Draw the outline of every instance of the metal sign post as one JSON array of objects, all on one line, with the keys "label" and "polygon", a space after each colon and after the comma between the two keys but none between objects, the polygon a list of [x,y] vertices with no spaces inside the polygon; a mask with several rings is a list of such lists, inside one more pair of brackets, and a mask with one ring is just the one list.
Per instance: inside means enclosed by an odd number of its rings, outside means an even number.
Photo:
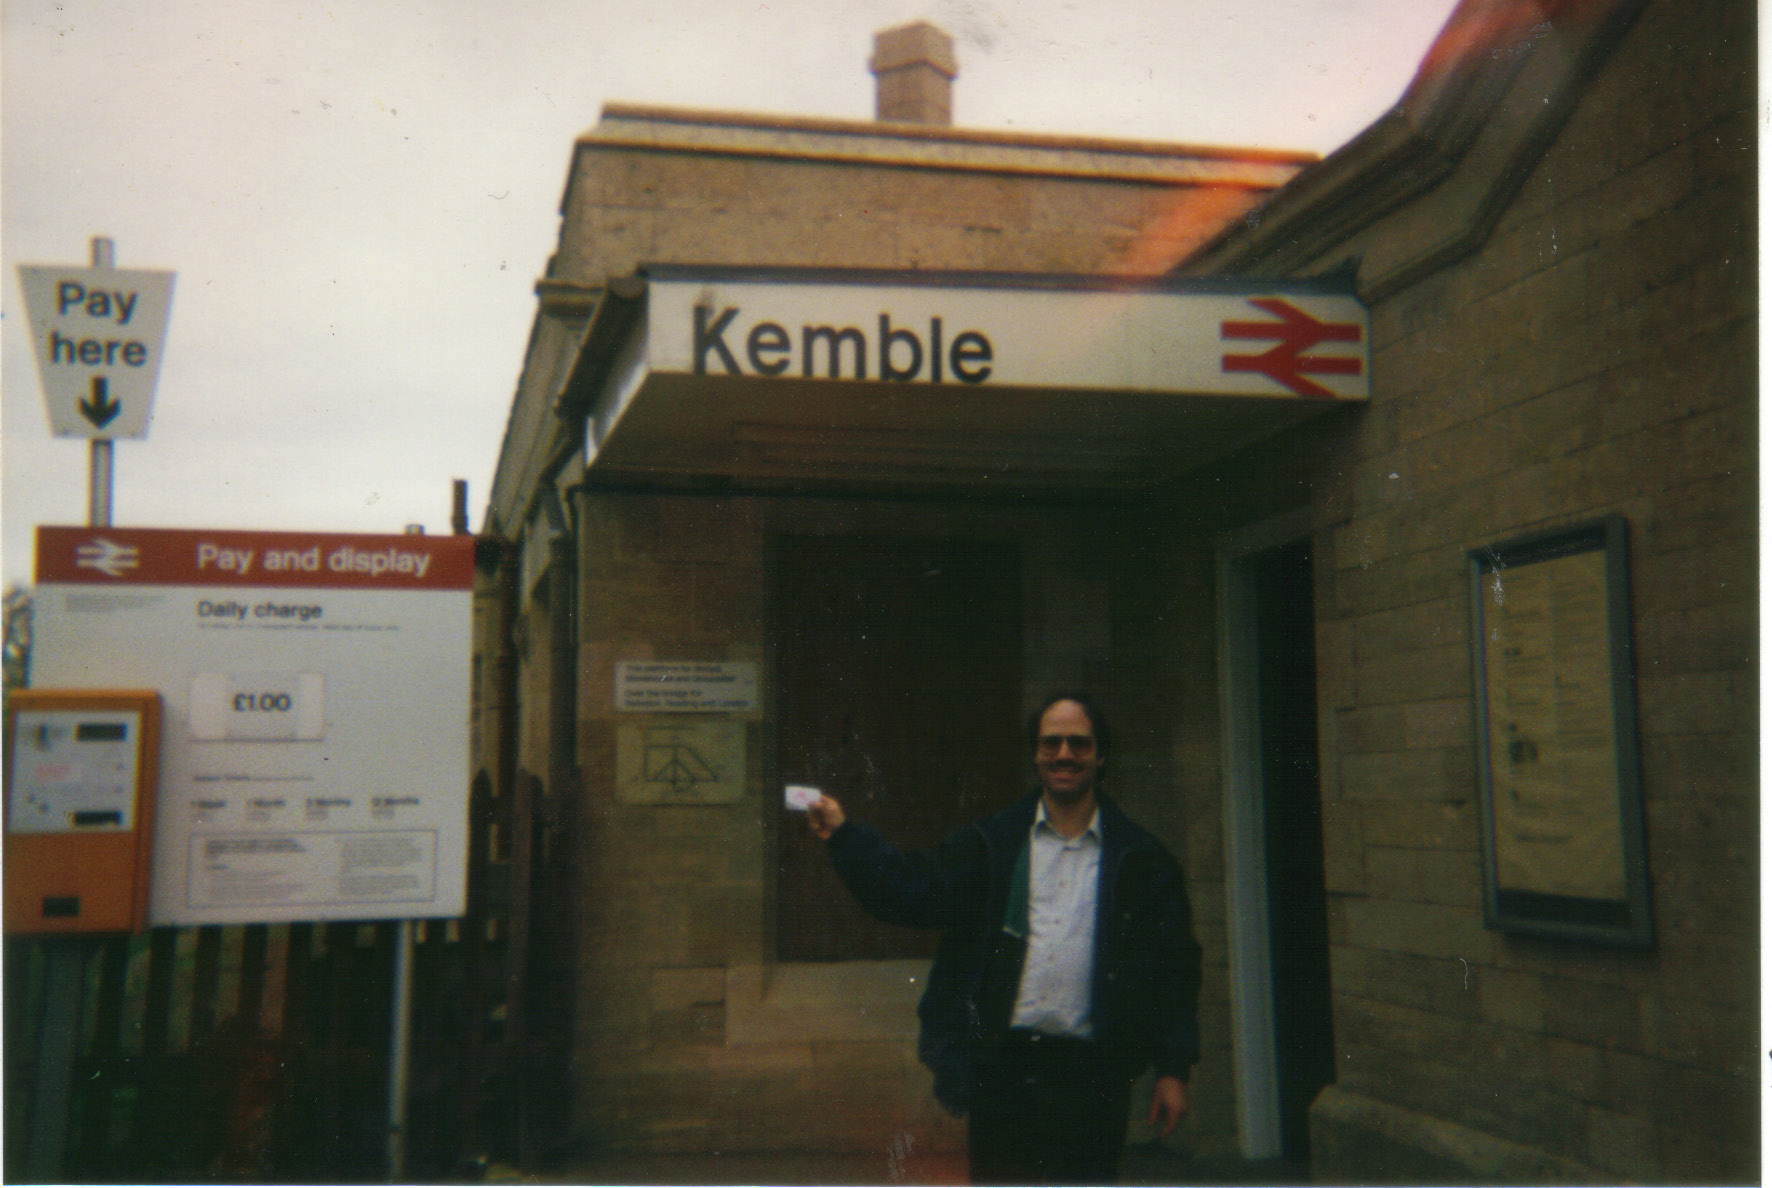
[{"label": "metal sign post", "polygon": [[[19,272],[53,434],[89,437],[88,525],[108,529],[113,519],[114,438],[146,436],[170,305],[173,277],[171,272],[124,272],[116,270],[114,241],[101,235],[90,240],[90,267],[21,266]],[[26,1173],[35,1180],[64,1180],[74,1077],[82,1034],[87,972],[99,941],[90,936],[67,936],[44,941],[45,968],[30,1132],[26,1152]]]},{"label": "metal sign post", "polygon": [[[26,1159],[28,1177],[37,1180],[58,1180],[64,1178],[74,1073],[78,1060],[84,1010],[86,971],[99,942],[88,936],[51,937],[44,945],[45,979],[40,1015],[34,1107]],[[89,526],[106,527],[111,525],[113,480],[113,443],[109,437],[92,437],[89,456]],[[114,269],[114,242],[107,237],[91,239],[91,264],[95,273]],[[94,380],[95,426],[108,409],[105,380]]]},{"label": "metal sign post", "polygon": [[[109,527],[112,523],[114,464],[113,441],[108,437],[93,437],[89,449],[89,527]],[[114,270],[114,241],[104,237],[94,237],[91,241],[91,261],[93,270]],[[101,406],[107,394],[101,386],[95,391]]]}]

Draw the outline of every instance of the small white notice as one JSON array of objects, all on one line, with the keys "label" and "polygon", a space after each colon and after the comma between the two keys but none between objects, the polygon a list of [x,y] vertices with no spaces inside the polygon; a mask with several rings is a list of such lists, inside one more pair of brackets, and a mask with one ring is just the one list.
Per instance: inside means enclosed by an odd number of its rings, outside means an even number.
[{"label": "small white notice", "polygon": [[334,904],[363,905],[429,904],[435,898],[437,878],[437,834],[429,829],[398,832],[309,831],[265,835],[192,833],[190,843],[188,900],[196,908],[219,909],[296,903],[310,909]]},{"label": "small white notice", "polygon": [[811,786],[790,784],[785,787],[785,804],[787,809],[794,811],[807,811],[814,807],[823,795],[819,788]]},{"label": "small white notice", "polygon": [[627,661],[616,664],[615,683],[615,706],[620,712],[746,713],[757,709],[757,665],[744,662],[654,661]]}]

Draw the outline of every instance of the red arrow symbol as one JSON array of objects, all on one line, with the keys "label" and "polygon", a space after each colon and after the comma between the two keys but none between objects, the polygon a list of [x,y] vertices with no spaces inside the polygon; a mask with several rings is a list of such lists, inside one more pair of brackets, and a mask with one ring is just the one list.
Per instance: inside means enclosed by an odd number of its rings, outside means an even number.
[{"label": "red arrow symbol", "polygon": [[1360,324],[1322,322],[1287,302],[1277,298],[1251,298],[1249,303],[1280,321],[1222,321],[1221,339],[1273,340],[1277,344],[1261,354],[1227,354],[1221,357],[1223,372],[1258,372],[1303,396],[1334,398],[1334,392],[1307,378],[1305,374],[1360,375],[1364,365],[1359,357],[1332,355],[1307,356],[1303,353],[1322,342],[1360,342],[1363,334]]}]

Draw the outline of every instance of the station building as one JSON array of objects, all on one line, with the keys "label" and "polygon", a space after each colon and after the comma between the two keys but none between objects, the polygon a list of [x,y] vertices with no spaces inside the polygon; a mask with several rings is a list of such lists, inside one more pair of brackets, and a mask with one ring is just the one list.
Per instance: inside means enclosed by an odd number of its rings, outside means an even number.
[{"label": "station building", "polygon": [[1117,739],[1107,788],[1183,860],[1206,962],[1194,1112],[1174,1141],[1200,1152],[1309,1155],[1316,1179],[1508,1182],[1749,1181],[1757,1166],[1756,454],[1753,15],[1724,0],[1465,0],[1393,112],[1323,162],[1298,154],[960,130],[951,125],[952,43],[927,24],[877,37],[878,121],[827,121],[613,106],[577,144],[484,526],[509,546],[481,581],[477,745],[484,778],[524,803],[513,845],[532,857],[534,992],[520,1006],[559,1064],[563,1134],[614,1151],[878,1151],[883,1163],[964,1143],[915,1058],[915,1005],[934,939],[860,916],[781,797],[784,783],[819,784],[899,841],[921,845],[1032,787],[1021,721],[1049,688],[1087,685],[1110,707]]}]

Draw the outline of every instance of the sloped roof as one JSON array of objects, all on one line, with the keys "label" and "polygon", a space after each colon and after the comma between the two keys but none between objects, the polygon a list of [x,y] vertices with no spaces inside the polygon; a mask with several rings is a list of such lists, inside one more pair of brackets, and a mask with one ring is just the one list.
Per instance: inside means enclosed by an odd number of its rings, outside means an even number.
[{"label": "sloped roof", "polygon": [[[1366,131],[1274,194],[1256,213],[1227,227],[1175,270],[1183,276],[1297,276],[1352,271],[1359,294],[1369,302],[1378,301],[1479,248],[1646,0],[1465,0],[1451,15],[1398,104]],[[1365,238],[1368,229],[1411,202],[1410,233]]]}]

